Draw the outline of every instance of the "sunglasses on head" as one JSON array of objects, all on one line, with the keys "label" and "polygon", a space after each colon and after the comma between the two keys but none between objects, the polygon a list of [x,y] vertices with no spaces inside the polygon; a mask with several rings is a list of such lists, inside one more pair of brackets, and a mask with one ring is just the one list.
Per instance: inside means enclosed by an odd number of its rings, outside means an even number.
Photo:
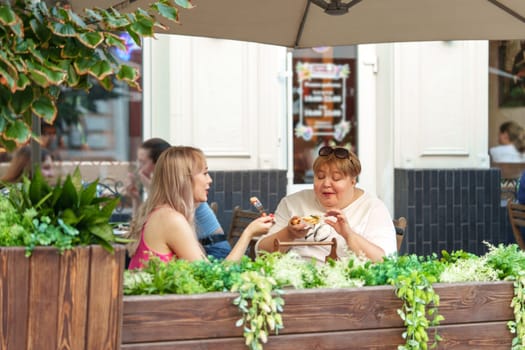
[{"label": "sunglasses on head", "polygon": [[328,156],[332,154],[333,153],[335,157],[339,158],[340,159],[348,159],[350,158],[350,154],[348,150],[344,148],[340,147],[338,147],[334,148],[329,146],[325,146],[321,148],[320,147],[318,154],[320,156]]}]

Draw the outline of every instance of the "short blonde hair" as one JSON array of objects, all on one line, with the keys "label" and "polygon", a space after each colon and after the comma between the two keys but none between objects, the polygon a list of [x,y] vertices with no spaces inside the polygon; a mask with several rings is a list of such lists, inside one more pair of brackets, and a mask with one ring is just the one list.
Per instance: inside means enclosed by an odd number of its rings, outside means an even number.
[{"label": "short blonde hair", "polygon": [[335,153],[332,153],[326,156],[318,156],[315,160],[313,164],[313,168],[314,174],[317,174],[320,169],[325,165],[330,166],[335,165],[338,170],[342,172],[345,176],[356,177],[361,173],[361,164],[359,160],[356,155],[352,151],[348,151],[348,158],[340,158],[335,156]]}]

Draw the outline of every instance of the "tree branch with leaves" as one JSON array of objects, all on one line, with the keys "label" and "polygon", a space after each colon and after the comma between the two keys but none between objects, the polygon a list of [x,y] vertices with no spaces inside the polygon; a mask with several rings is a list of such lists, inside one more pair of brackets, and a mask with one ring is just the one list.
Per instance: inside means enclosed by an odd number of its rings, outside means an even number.
[{"label": "tree branch with leaves", "polygon": [[111,92],[115,79],[127,83],[130,87],[139,88],[138,80],[140,76],[137,68],[120,62],[116,56],[116,49],[126,50],[125,41],[118,35],[123,32],[127,32],[137,45],[141,46],[141,38],[154,36],[155,31],[162,31],[164,27],[154,16],[159,15],[173,22],[178,22],[179,10],[192,8],[191,0],[167,0],[153,1],[147,10],[138,9],[128,13],[121,13],[113,8],[105,9],[97,8],[84,10],[84,15],[77,14],[67,5],[57,5],[49,6],[44,2],[36,2],[29,0],[0,1],[0,44],[2,48],[0,52],[0,146],[10,151],[33,138],[38,140],[38,136],[32,132],[32,116],[36,115],[48,124],[53,124],[57,115],[57,101],[63,87],[90,91],[93,78],[104,88]]}]

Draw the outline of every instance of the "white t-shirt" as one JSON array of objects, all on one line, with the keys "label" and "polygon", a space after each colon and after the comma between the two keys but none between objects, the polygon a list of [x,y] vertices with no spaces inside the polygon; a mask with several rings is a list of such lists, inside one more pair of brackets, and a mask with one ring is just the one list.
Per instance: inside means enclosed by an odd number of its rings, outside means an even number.
[{"label": "white t-shirt", "polygon": [[489,153],[493,162],[516,163],[525,162],[525,154],[520,153],[513,144],[509,144],[505,145],[500,145],[490,148]]},{"label": "white t-shirt", "polygon": [[[382,201],[366,192],[364,192],[358,199],[342,210],[346,217],[351,228],[357,233],[383,249],[387,256],[397,252],[395,231],[390,213]],[[283,198],[280,202],[275,213],[275,224],[266,236],[276,233],[288,225],[289,220],[294,216],[301,216],[316,215],[323,218],[326,210],[318,201],[313,189],[296,192]],[[334,229],[321,221],[313,230],[319,229],[315,238],[312,230],[307,234],[307,240],[312,241],[322,239],[329,242],[334,236],[337,240],[337,253],[338,257],[346,256],[347,244],[344,238],[337,233]],[[330,246],[300,246],[291,248],[301,256],[307,259],[314,258],[323,262],[330,251]]]}]

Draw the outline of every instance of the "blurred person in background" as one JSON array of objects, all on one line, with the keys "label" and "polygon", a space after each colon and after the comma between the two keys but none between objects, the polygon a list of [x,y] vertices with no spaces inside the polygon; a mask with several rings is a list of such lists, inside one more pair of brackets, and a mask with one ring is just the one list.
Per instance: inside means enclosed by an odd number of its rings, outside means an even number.
[{"label": "blurred person in background", "polygon": [[[163,152],[171,146],[168,142],[160,138],[151,138],[142,143],[137,152],[137,164],[135,172],[129,172],[126,182],[124,191],[132,200],[133,219],[137,216],[139,207],[146,198],[150,188],[154,169],[158,159]],[[194,215],[195,228],[200,243],[204,248],[207,255],[220,259],[226,258],[232,249],[222,228],[215,214],[206,201],[196,207]]]},{"label": "blurred person in background", "polygon": [[[8,167],[4,175],[0,179],[1,182],[6,183],[15,183],[21,181],[23,174],[31,178],[32,170],[31,153],[32,153],[30,145],[25,145],[17,150],[14,154]],[[40,167],[43,176],[51,182],[55,176],[55,172],[52,155],[47,149],[41,148],[41,163]]]},{"label": "blurred person in background", "polygon": [[499,163],[516,163],[525,162],[525,129],[517,123],[513,121],[508,121],[501,124],[499,130],[498,139],[499,145],[492,147],[489,151],[492,162]]}]

